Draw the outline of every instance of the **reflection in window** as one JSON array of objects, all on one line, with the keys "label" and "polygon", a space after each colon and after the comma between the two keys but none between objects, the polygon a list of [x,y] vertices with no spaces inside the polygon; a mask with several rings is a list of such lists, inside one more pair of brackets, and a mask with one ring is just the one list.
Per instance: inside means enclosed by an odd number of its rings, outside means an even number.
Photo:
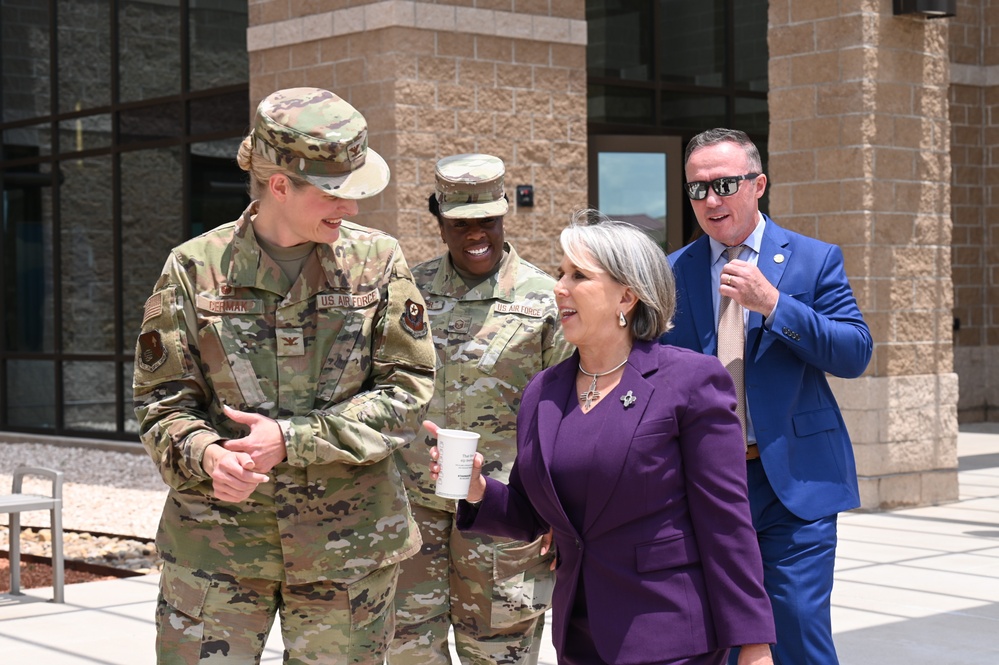
[{"label": "reflection in window", "polygon": [[62,163],[61,171],[65,179],[60,190],[61,237],[62,337],[64,349],[71,352],[113,352],[115,312],[114,307],[114,260],[108,249],[114,247],[112,193],[108,185],[112,177],[110,156],[103,156],[79,160],[67,160]]},{"label": "reflection in window", "polygon": [[608,77],[642,81],[649,80],[653,77],[652,36],[652,4],[647,0],[595,0],[586,3],[587,13],[587,66],[589,75],[595,77]]},{"label": "reflection in window", "polygon": [[662,92],[662,113],[661,124],[665,126],[687,129],[697,131],[726,125],[726,110],[724,97],[682,93]]},{"label": "reflection in window", "polygon": [[122,272],[124,276],[122,287],[123,321],[122,352],[132,352],[138,335],[145,301],[151,293],[170,250],[184,240],[183,227],[183,151],[179,146],[165,148],[126,152],[121,155],[121,171],[128,175],[121,182]]},{"label": "reflection in window", "polygon": [[[59,56],[58,86],[60,111],[68,112],[108,105],[111,101],[110,3],[102,0],[60,0],[57,13],[58,27],[57,39]],[[48,26],[41,28],[47,33]]]},{"label": "reflection in window", "polygon": [[655,125],[654,98],[654,92],[649,90],[597,85],[589,85],[588,90],[587,113],[590,122],[612,123],[642,125]]},{"label": "reflection in window", "polygon": [[248,174],[232,166],[234,161],[241,139],[232,139],[191,145],[191,167],[192,181],[191,196],[191,236],[198,235],[219,225],[236,219],[249,203],[248,188]]},{"label": "reflection in window", "polygon": [[179,94],[181,90],[179,0],[159,0],[152,2],[145,0],[120,0],[118,20],[120,48],[120,96],[122,101],[135,101]]},{"label": "reflection in window", "polygon": [[10,359],[7,363],[6,393],[7,397],[7,422],[13,426],[34,429],[52,429],[56,425],[54,362],[45,360],[28,360]]},{"label": "reflection in window", "polygon": [[110,114],[94,115],[64,120],[59,123],[59,144],[62,152],[74,152],[109,147],[112,143],[112,122]]},{"label": "reflection in window", "polygon": [[632,153],[600,152],[597,158],[600,210],[612,218],[630,223],[649,233],[659,244],[666,243],[666,155],[662,153]]},{"label": "reflection in window", "polygon": [[737,27],[734,36],[734,84],[738,89],[757,91],[768,91],[768,47],[767,42],[768,0],[740,0],[734,6],[734,20]]},{"label": "reflection in window", "polygon": [[1,2],[0,7],[0,25],[3,29],[0,45],[0,56],[3,62],[0,90],[3,96],[2,119],[7,122],[47,115],[50,111],[51,96],[48,78],[39,79],[34,73],[39,69],[49,69],[50,63],[49,17],[47,2],[33,2],[30,9],[20,3]]},{"label": "reflection in window", "polygon": [[[230,131],[234,127],[247,127],[247,110],[248,102],[246,92],[242,90],[235,92],[190,100],[190,130],[192,135],[216,134],[223,131]],[[234,151],[232,157],[236,156]]]},{"label": "reflection in window", "polygon": [[47,167],[40,169],[36,167],[7,171],[2,174],[3,190],[3,276],[4,331],[7,351],[18,352],[51,352],[54,346],[52,256],[51,176]]},{"label": "reflection in window", "polygon": [[735,98],[734,126],[752,135],[766,135],[769,130],[769,111],[766,99],[744,98]]},{"label": "reflection in window", "polygon": [[63,418],[66,429],[114,433],[116,427],[116,385],[113,364],[105,362],[65,362],[63,366]]},{"label": "reflection in window", "polygon": [[182,136],[183,132],[183,104],[179,100],[153,106],[147,106],[120,112],[121,144]]},{"label": "reflection in window", "polygon": [[658,52],[661,77],[664,82],[679,83],[702,86],[721,87],[725,85],[725,32],[726,0],[702,0],[694,3],[689,0],[660,0],[660,47]]},{"label": "reflection in window", "polygon": [[192,3],[190,10],[190,89],[201,90],[246,82],[249,77],[246,39],[247,23],[247,0],[216,0],[211,3]]}]

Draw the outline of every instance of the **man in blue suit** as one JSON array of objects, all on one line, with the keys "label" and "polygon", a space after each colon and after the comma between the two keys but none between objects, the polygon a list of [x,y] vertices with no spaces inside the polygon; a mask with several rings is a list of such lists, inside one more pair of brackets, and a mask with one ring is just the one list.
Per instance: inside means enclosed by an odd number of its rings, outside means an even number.
[{"label": "man in blue suit", "polygon": [[717,355],[719,308],[730,304],[741,306],[745,341],[742,360],[732,373],[744,372],[747,461],[750,501],[764,564],[765,585],[773,607],[777,631],[774,662],[780,665],[830,665],[838,662],[832,638],[830,604],[835,560],[837,513],[860,506],[855,463],[849,435],[825,374],[851,378],[861,375],[871,359],[873,343],[846,276],[841,248],[781,228],[758,209],[767,184],[758,150],[743,131],[714,128],[695,136],[687,146],[685,157],[686,191],[704,236],[668,256],[676,276],[678,297],[674,329],[661,338],[661,342]]}]

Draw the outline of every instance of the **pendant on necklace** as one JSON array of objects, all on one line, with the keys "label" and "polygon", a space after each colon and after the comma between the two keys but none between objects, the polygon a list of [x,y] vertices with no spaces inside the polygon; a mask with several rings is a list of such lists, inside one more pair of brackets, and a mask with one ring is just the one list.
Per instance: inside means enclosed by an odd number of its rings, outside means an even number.
[{"label": "pendant on necklace", "polygon": [[597,380],[597,376],[593,376],[589,389],[579,395],[580,399],[584,401],[584,409],[588,411],[591,407],[591,402],[595,400],[600,400],[601,394],[596,388]]}]

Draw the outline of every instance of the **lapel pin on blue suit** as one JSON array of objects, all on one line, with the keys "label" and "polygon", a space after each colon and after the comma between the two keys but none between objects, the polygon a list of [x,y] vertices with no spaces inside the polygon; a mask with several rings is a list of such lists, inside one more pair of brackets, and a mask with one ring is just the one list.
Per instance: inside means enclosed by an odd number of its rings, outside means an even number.
[{"label": "lapel pin on blue suit", "polygon": [[626,409],[633,405],[637,400],[630,389],[625,395],[620,398],[623,404],[623,407]]},{"label": "lapel pin on blue suit", "polygon": [[776,254],[773,258],[774,262],[778,264],[782,263],[785,259],[784,255],[782,254]]}]

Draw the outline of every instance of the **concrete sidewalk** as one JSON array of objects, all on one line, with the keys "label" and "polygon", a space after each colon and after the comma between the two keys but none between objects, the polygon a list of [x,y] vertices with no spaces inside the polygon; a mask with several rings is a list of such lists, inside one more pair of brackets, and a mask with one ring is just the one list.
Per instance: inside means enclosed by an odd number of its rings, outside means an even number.
[{"label": "concrete sidewalk", "polygon": [[[995,665],[999,660],[999,424],[981,424],[962,427],[959,439],[960,471],[960,501],[947,505],[875,514],[850,513],[841,516],[833,614],[837,645],[843,665]],[[156,662],[152,652],[157,575],[66,586],[66,605],[50,604],[51,589],[37,589],[16,597],[0,593],[0,662],[4,665],[142,665]],[[281,639],[275,630],[270,637],[262,663],[281,663]],[[541,665],[556,665],[548,630],[541,651]]]}]

